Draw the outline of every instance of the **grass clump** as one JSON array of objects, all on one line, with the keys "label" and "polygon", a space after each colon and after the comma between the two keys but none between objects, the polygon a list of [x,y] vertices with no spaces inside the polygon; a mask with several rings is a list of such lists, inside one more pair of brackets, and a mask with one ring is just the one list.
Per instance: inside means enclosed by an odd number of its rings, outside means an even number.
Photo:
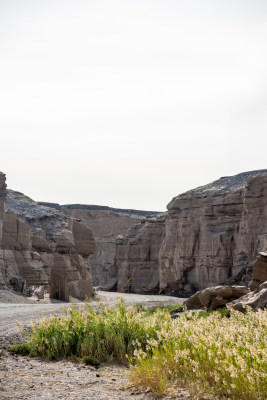
[{"label": "grass clump", "polygon": [[[37,323],[33,323],[32,332],[29,337],[29,341],[26,346],[28,354],[41,357],[52,360],[63,358],[83,357],[88,356],[93,357],[101,362],[116,360],[120,362],[125,362],[133,357],[133,353],[137,345],[145,351],[148,338],[157,338],[157,330],[162,326],[162,318],[158,318],[158,313],[164,313],[160,310],[149,318],[143,318],[143,312],[137,312],[136,306],[128,310],[122,301],[117,309],[111,310],[107,308],[102,308],[98,314],[88,305],[86,309],[77,309],[71,306],[62,317],[53,316],[46,317]],[[18,346],[13,346],[10,350],[18,352]]]},{"label": "grass clump", "polygon": [[222,317],[226,317],[229,318],[231,314],[231,312],[225,306],[224,308],[220,308],[215,311],[214,310],[208,311],[204,310],[195,312],[191,312],[188,314],[187,315],[187,319],[191,319],[193,317],[191,316],[196,316],[199,318],[205,318],[215,313],[215,312],[219,313]]},{"label": "grass clump", "polygon": [[95,367],[99,367],[101,363],[97,358],[90,356],[84,356],[83,358],[83,362],[87,365],[93,366]]},{"label": "grass clump", "polygon": [[26,355],[31,355],[31,345],[28,343],[23,343],[25,344],[20,344],[14,345],[10,348],[7,348],[7,350],[11,352],[16,354],[20,354],[25,356]]},{"label": "grass clump", "polygon": [[175,303],[171,304],[164,304],[152,306],[146,307],[138,306],[138,310],[141,311],[143,311],[147,316],[151,315],[160,310],[168,312],[170,312],[180,308],[182,306],[178,303]]}]

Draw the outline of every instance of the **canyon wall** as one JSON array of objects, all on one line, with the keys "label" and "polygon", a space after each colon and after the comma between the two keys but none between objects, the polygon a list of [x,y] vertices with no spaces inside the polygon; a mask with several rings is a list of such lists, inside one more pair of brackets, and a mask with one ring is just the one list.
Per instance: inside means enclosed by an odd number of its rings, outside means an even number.
[{"label": "canyon wall", "polygon": [[92,231],[87,227],[74,219],[67,217],[59,210],[42,206],[23,194],[6,189],[5,182],[5,175],[1,173],[0,180],[0,288],[13,288],[14,283],[21,281],[26,283],[21,288],[24,292],[27,287],[44,285],[48,290],[52,273],[65,278],[69,295],[82,299],[93,295],[93,285],[92,276],[88,260],[89,256],[95,251],[96,247]]},{"label": "canyon wall", "polygon": [[129,228],[133,226],[148,215],[155,215],[158,213],[156,212],[136,210],[118,209],[102,206],[96,206],[74,204],[70,205],[65,205],[61,206],[62,211],[67,215],[79,220],[84,224],[92,229],[96,243],[97,249],[95,253],[90,256],[90,262],[93,278],[94,286],[99,286],[108,290],[116,290],[117,284],[117,271],[115,267],[116,238],[121,235],[125,235]]},{"label": "canyon wall", "polygon": [[[92,295],[93,285],[123,292],[130,291],[138,293],[175,293],[186,296],[204,288],[222,283],[233,284],[237,283],[248,284],[251,277],[251,267],[258,253],[267,249],[267,170],[247,172],[230,177],[224,177],[210,184],[191,190],[176,197],[168,204],[166,213],[159,214],[155,212],[114,209],[107,207],[73,204],[61,206],[51,203],[37,203],[20,193],[6,189],[5,175],[0,172],[0,288],[12,288],[16,284],[24,291],[27,286],[35,285],[49,287],[52,276],[64,277],[70,295],[81,298]],[[91,269],[88,261],[90,255]]]},{"label": "canyon wall", "polygon": [[117,240],[115,263],[118,279],[118,291],[125,291],[130,290],[134,292],[151,292],[158,291],[164,293],[172,292],[186,296],[204,288],[233,280],[240,273],[246,276],[246,271],[251,267],[259,251],[265,250],[267,246],[267,170],[245,172],[234,176],[221,178],[217,181],[182,194],[174,198],[167,206],[168,211],[164,216],[149,218],[131,229],[123,239]]}]

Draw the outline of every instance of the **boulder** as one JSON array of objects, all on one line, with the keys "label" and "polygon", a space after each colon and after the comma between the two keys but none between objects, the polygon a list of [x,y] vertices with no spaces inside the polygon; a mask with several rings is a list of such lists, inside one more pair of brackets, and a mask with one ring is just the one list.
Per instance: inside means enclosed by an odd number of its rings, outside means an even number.
[{"label": "boulder", "polygon": [[193,295],[188,298],[183,304],[183,308],[187,309],[188,310],[195,310],[203,308],[203,306],[200,301],[199,299],[199,295],[201,292],[200,290]]},{"label": "boulder", "polygon": [[237,299],[243,296],[249,292],[248,288],[244,286],[218,286],[214,287],[210,287],[196,293],[182,304],[189,310],[196,309],[201,309],[203,308],[209,310],[215,310],[219,308],[223,307],[229,302],[235,299]]},{"label": "boulder", "polygon": [[249,287],[253,290],[257,289],[263,282],[267,281],[267,251],[263,251],[265,252],[260,252],[255,261],[253,265],[252,280],[249,284]]},{"label": "boulder", "polygon": [[68,283],[69,295],[70,296],[80,300],[84,300],[84,299],[92,297],[91,286],[92,281],[81,280],[77,280],[79,281],[72,281]]},{"label": "boulder", "polygon": [[26,281],[23,279],[19,277],[12,277],[10,280],[10,284],[13,290],[14,290],[21,293],[25,293],[26,291]]},{"label": "boulder", "polygon": [[45,286],[44,288],[44,286],[40,286],[38,287],[33,291],[32,296],[33,297],[37,298],[39,300],[44,299]]},{"label": "boulder", "polygon": [[232,308],[239,311],[244,311],[245,307],[245,305],[253,308],[254,310],[263,309],[267,308],[267,281],[263,283],[255,290],[256,291],[251,292],[244,296],[234,301],[230,302],[227,304],[227,308],[230,309]]}]

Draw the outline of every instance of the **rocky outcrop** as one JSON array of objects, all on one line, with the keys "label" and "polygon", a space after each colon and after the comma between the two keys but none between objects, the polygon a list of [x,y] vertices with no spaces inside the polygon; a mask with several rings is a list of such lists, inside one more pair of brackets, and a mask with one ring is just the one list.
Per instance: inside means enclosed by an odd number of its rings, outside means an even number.
[{"label": "rocky outcrop", "polygon": [[[0,288],[12,288],[13,278],[22,279],[26,281],[27,286],[42,286],[48,290],[50,284],[51,270],[66,279],[70,296],[81,298],[90,297],[93,293],[92,275],[89,265],[88,258],[95,250],[95,243],[92,231],[87,227],[75,220],[66,216],[59,210],[42,206],[20,193],[12,191],[6,191],[4,174],[0,174],[0,225],[1,229],[0,252]],[[4,212],[4,203],[6,208]]]},{"label": "rocky outcrop", "polygon": [[[156,212],[124,209],[116,209],[103,206],[97,206],[73,204],[71,205],[65,205],[61,206],[62,211],[67,215],[80,221],[85,225],[91,228],[93,232],[97,247],[97,251],[92,255],[90,257],[90,264],[92,271],[94,285],[99,286],[108,290],[116,290],[117,286],[117,272],[114,261],[116,249],[116,238],[120,235],[125,235],[129,228],[131,228],[146,216],[154,215],[158,214]],[[58,204],[54,206],[58,208]]]},{"label": "rocky outcrop", "polygon": [[249,289],[245,286],[217,286],[213,287],[207,288],[202,291],[199,291],[193,295],[187,300],[183,303],[183,307],[188,310],[202,309],[211,310],[215,310],[223,307],[228,303],[233,301],[249,293]]},{"label": "rocky outcrop", "polygon": [[232,308],[239,311],[244,311],[245,305],[249,306],[256,310],[259,309],[263,309],[267,307],[267,281],[262,280],[267,276],[267,252],[260,252],[259,255],[253,265],[252,281],[250,282],[249,287],[243,286],[223,286],[209,287],[196,293],[184,302],[182,307],[174,312],[173,318],[179,317],[179,312],[186,310],[193,310],[198,309],[215,310],[224,307],[226,304],[228,309]]},{"label": "rocky outcrop", "polygon": [[117,272],[119,290],[126,291],[125,278],[133,281],[132,290],[136,292],[158,291],[165,293],[172,292],[182,295],[187,296],[197,291],[233,280],[241,273],[247,274],[246,280],[250,279],[249,272],[258,252],[267,248],[267,170],[247,172],[230,177],[224,177],[212,183],[195,189],[175,197],[167,206],[168,212],[162,217],[149,219],[130,230],[124,238],[117,241],[115,264]]},{"label": "rocky outcrop", "polygon": [[255,310],[263,309],[267,308],[267,281],[263,283],[256,289],[257,290],[251,292],[246,295],[245,295],[234,301],[228,303],[227,306],[228,309],[234,309],[238,311],[244,311],[246,305],[247,306],[251,307]]}]

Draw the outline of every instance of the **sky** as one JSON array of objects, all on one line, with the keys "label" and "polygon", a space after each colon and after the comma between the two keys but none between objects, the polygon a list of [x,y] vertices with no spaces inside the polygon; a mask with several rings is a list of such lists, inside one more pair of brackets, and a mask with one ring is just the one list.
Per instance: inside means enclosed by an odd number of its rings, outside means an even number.
[{"label": "sky", "polygon": [[22,192],[38,201],[48,201],[62,204],[75,203],[105,205],[113,207],[165,211],[168,202],[176,195],[224,176],[267,167],[267,0],[93,0],[0,0],[0,171],[6,173],[8,187]]}]

